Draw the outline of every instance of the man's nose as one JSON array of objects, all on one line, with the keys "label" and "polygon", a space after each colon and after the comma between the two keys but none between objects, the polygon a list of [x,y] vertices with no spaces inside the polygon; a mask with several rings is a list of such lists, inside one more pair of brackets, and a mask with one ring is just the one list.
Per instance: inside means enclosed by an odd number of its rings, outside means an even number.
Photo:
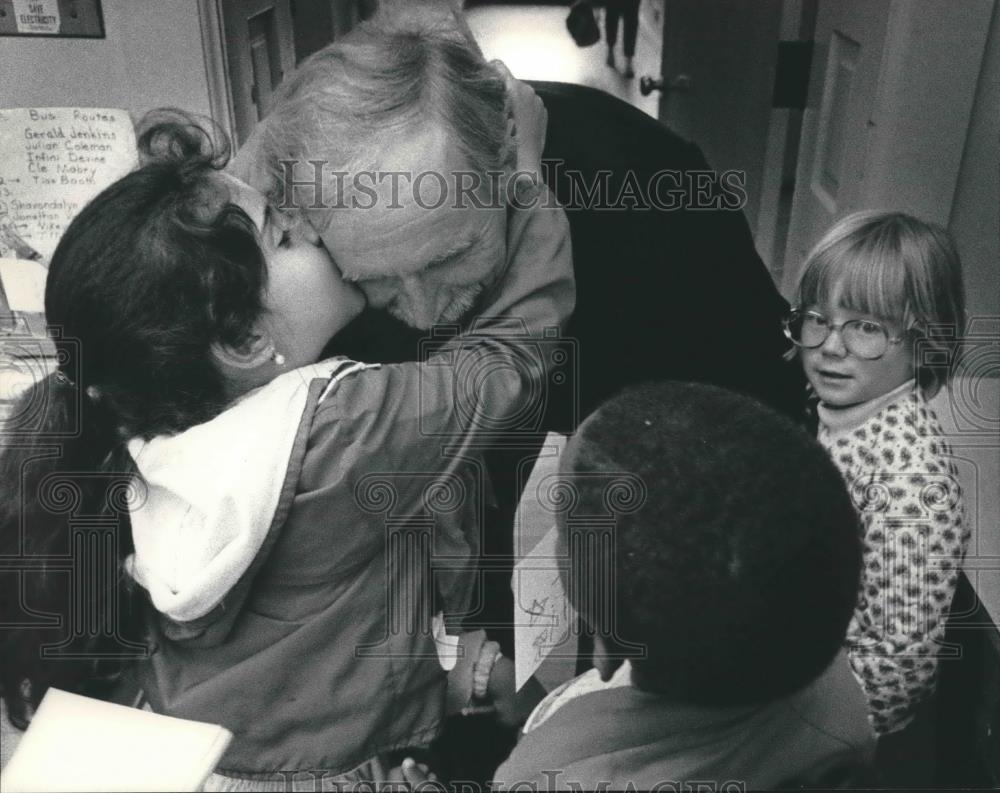
[{"label": "man's nose", "polygon": [[409,306],[412,324],[419,328],[429,328],[437,321],[435,290],[429,290],[424,280],[417,276],[405,276],[400,279],[402,291],[406,297]]}]

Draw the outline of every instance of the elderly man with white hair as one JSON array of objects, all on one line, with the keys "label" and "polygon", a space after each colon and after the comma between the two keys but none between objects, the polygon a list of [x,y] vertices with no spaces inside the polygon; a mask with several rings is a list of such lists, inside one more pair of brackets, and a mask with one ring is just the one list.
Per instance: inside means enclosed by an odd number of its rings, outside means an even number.
[{"label": "elderly man with white hair", "polygon": [[[271,112],[240,151],[229,170],[268,194],[279,208],[305,211],[345,278],[362,288],[371,308],[383,310],[409,327],[421,330],[466,321],[491,291],[502,290],[513,265],[534,276],[519,287],[538,290],[538,299],[554,302],[565,320],[573,301],[572,268],[566,217],[536,178],[545,128],[545,109],[529,87],[513,79],[501,62],[487,63],[448,13],[435,13],[432,5],[382,14],[311,57],[283,84]],[[533,166],[534,180],[522,171],[518,167]],[[412,347],[400,357],[416,357]]]},{"label": "elderly man with white hair", "polygon": [[[432,327],[468,328],[483,308],[514,319],[510,332],[541,336],[547,347],[539,362],[550,369],[561,356],[552,354],[574,305],[575,291],[568,221],[538,174],[546,126],[546,111],[531,87],[514,79],[501,62],[488,63],[446,6],[417,6],[383,12],[307,60],[282,85],[270,113],[239,152],[229,171],[266,193],[275,207],[307,215],[344,277],[364,290],[370,308],[327,348],[360,361],[390,363],[420,359],[423,339]],[[513,654],[510,580],[516,465],[535,454],[544,434],[540,419],[549,401],[572,399],[575,382],[565,382],[559,391],[535,394],[536,403],[516,412],[523,420],[518,427],[505,420],[502,434],[520,441],[520,452],[484,449],[491,480],[477,496],[483,506],[480,544],[493,569],[482,572],[478,614],[467,615],[466,627],[488,626],[508,657]],[[513,358],[470,367],[470,382],[457,384],[456,400],[482,376],[504,376],[504,371],[524,363]],[[400,432],[418,432],[418,405],[400,404],[393,418]],[[393,470],[398,461],[379,459],[378,449],[366,449],[371,471]]]}]

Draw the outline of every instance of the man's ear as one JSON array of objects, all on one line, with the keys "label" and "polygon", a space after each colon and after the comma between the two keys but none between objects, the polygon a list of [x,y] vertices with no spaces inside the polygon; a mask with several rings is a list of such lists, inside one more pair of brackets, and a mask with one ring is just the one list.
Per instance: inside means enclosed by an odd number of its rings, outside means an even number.
[{"label": "man's ear", "polygon": [[250,338],[243,345],[235,346],[217,341],[212,343],[211,350],[217,362],[223,367],[243,371],[253,370],[271,361],[275,354],[274,344],[269,334],[256,328]]},{"label": "man's ear", "polygon": [[610,681],[615,672],[622,666],[624,660],[620,657],[613,657],[621,654],[615,652],[613,641],[600,635],[594,635],[593,660],[594,666],[598,671],[602,682]]},{"label": "man's ear", "polygon": [[[503,149],[501,153],[502,166],[508,178],[518,170],[519,161],[518,156],[518,140],[512,92],[508,81],[506,94],[505,125]],[[501,61],[490,61],[490,66],[502,77],[509,73]],[[503,68],[498,68],[498,63]]]}]

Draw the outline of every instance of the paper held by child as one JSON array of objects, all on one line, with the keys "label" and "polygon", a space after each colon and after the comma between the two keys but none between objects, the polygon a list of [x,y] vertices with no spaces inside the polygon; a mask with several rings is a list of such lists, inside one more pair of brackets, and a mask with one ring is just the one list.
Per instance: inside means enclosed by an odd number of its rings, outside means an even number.
[{"label": "paper held by child", "polygon": [[552,491],[558,482],[559,457],[566,444],[566,437],[550,432],[524,487],[515,518],[515,551],[520,558],[515,568],[512,581],[515,606],[515,685],[519,691],[533,674],[549,689],[574,676],[577,646],[576,615],[566,596],[559,570],[569,564],[568,553],[560,545],[555,523],[558,494]]},{"label": "paper held by child", "polygon": [[530,553],[519,561],[515,567],[513,581],[515,604],[515,685],[518,692],[549,656],[575,661],[577,647],[575,630],[576,614],[566,595],[559,568],[569,563],[565,553],[560,555],[557,530],[553,527]]},{"label": "paper held by child", "polygon": [[200,790],[228,747],[233,735],[221,726],[175,718],[84,697],[55,689],[49,689],[0,779],[0,788],[6,793],[21,791],[193,791]]}]

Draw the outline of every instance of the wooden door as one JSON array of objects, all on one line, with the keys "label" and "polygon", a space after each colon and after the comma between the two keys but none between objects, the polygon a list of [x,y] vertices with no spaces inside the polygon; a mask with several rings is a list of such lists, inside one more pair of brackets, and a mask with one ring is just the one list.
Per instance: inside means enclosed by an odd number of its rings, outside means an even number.
[{"label": "wooden door", "polygon": [[882,0],[839,0],[821,3],[816,22],[815,45],[809,104],[804,114],[798,167],[786,255],[786,281],[795,280],[806,251],[840,214],[859,204],[859,190],[864,179],[877,84],[889,14],[889,3]]},{"label": "wooden door", "polygon": [[752,230],[756,228],[763,175],[783,5],[783,0],[664,0],[662,68],[663,80],[659,117],[669,128],[700,146],[715,171],[736,170],[745,172],[747,199],[746,214]]},{"label": "wooden door", "polygon": [[833,222],[844,215],[863,208],[905,211],[946,226],[949,222],[994,0],[921,0],[820,0],[816,21],[815,48],[808,103],[803,119],[799,158],[788,234],[782,291],[791,297],[806,254]]},{"label": "wooden door", "polygon": [[295,45],[290,0],[222,0],[224,34],[238,144],[244,142],[257,122],[266,116],[270,108],[275,90],[285,75],[293,70],[295,65]]}]

